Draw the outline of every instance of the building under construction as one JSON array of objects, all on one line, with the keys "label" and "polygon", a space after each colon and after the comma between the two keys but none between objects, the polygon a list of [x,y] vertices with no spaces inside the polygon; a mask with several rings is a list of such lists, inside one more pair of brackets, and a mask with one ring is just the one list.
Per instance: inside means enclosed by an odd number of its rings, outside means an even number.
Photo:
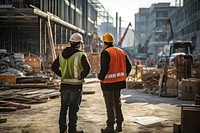
[{"label": "building under construction", "polygon": [[1,0],[0,3],[0,39],[0,49],[6,49],[9,53],[16,52],[27,51],[41,56],[50,54],[49,53],[51,42],[55,45],[65,44],[69,38],[72,33],[77,32],[81,33],[84,37],[84,41],[86,45],[90,45],[93,33],[97,33],[97,16],[98,14],[95,3],[91,3],[91,1],[85,0],[24,0]]}]

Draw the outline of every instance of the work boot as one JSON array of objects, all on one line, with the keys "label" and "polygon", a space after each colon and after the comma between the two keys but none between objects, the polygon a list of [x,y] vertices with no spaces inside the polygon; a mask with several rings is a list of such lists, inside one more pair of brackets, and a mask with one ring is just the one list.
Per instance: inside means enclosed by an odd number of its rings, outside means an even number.
[{"label": "work boot", "polygon": [[103,129],[101,129],[101,133],[115,133],[114,129],[109,129],[111,128],[107,127]]},{"label": "work boot", "polygon": [[60,133],[66,133],[67,127],[65,125],[64,127],[60,127]]},{"label": "work boot", "polygon": [[116,127],[115,131],[120,132],[122,132],[122,124],[118,124]]}]

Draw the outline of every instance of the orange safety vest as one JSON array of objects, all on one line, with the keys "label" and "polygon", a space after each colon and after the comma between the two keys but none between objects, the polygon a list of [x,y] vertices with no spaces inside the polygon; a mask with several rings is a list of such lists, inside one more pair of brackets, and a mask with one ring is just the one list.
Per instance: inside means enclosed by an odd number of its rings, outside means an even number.
[{"label": "orange safety vest", "polygon": [[105,50],[109,53],[110,57],[110,60],[109,69],[104,79],[100,81],[103,83],[112,83],[121,81],[125,81],[126,79],[126,57],[124,51],[118,48],[114,47],[110,47]]}]

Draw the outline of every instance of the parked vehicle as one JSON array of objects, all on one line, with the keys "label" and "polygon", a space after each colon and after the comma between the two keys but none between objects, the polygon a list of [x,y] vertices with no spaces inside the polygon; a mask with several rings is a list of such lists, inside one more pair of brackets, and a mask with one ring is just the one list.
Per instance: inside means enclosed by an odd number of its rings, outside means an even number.
[{"label": "parked vehicle", "polygon": [[193,49],[192,42],[190,41],[172,41],[168,44],[170,45],[169,60],[169,65],[171,65],[169,66],[174,65],[175,61],[175,57],[178,55],[182,55],[180,54],[184,55],[184,59],[189,60],[191,60],[193,63],[193,58],[192,56],[194,48]]}]

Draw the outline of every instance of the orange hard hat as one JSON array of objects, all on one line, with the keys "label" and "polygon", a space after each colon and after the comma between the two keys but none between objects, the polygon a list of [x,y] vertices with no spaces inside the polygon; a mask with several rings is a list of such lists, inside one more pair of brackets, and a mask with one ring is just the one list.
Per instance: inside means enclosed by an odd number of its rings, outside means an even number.
[{"label": "orange hard hat", "polygon": [[108,32],[106,32],[103,36],[102,38],[103,42],[114,42],[114,38],[112,34]]}]

